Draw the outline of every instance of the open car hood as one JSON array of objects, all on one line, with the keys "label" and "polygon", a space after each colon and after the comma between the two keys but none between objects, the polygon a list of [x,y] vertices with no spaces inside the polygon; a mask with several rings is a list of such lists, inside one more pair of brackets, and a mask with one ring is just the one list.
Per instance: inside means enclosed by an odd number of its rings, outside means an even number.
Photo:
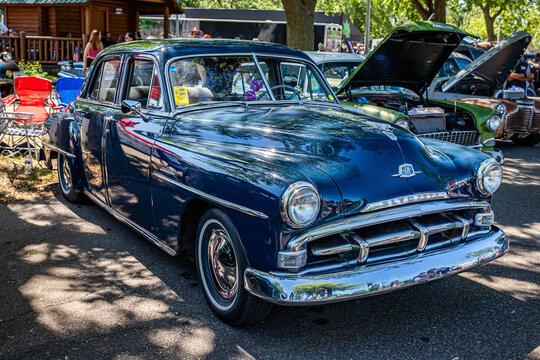
[{"label": "open car hood", "polygon": [[338,94],[344,92],[349,86],[353,89],[363,86],[376,85],[398,86],[406,88],[420,94],[427,88],[445,61],[465,36],[473,36],[456,27],[436,22],[416,21],[397,27],[368,55],[365,60],[349,77],[338,90]]},{"label": "open car hood", "polygon": [[476,75],[484,80],[492,83],[495,88],[502,88],[508,76],[515,66],[526,49],[533,36],[524,31],[519,31],[513,33],[508,37],[479,57],[462,70],[452,77],[443,85],[442,89],[443,93],[448,91],[463,79],[469,75]]}]

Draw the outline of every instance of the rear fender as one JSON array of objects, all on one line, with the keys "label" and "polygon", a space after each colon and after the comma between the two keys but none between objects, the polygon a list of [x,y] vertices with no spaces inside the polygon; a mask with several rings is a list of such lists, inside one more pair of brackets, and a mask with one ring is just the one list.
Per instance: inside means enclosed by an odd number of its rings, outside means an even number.
[{"label": "rear fender", "polygon": [[45,121],[44,127],[46,131],[43,141],[45,152],[45,159],[47,164],[51,169],[54,159],[60,154],[65,155],[72,167],[72,178],[75,189],[82,191],[86,183],[84,174],[84,170],[82,157],[80,127],[77,121],[69,113],[56,113],[49,116]]}]

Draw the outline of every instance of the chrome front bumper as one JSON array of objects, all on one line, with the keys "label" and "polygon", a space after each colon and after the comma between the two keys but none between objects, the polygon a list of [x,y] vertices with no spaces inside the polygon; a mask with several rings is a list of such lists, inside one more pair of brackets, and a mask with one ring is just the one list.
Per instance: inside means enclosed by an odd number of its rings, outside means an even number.
[{"label": "chrome front bumper", "polygon": [[482,238],[430,253],[423,253],[404,260],[367,267],[361,266],[352,270],[316,275],[309,275],[303,276],[292,273],[281,273],[277,274],[263,272],[250,268],[246,269],[244,277],[246,289],[252,294],[270,302],[285,305],[310,305],[342,301],[380,294],[401,289],[410,286],[448,276],[480,266],[501,256],[508,250],[509,243],[503,231],[493,226],[491,232]]}]

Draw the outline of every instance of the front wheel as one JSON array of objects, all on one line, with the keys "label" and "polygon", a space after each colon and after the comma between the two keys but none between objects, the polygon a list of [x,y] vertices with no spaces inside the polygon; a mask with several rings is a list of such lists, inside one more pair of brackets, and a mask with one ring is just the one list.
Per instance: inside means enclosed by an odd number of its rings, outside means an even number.
[{"label": "front wheel", "polygon": [[73,181],[73,176],[74,172],[72,163],[62,154],[58,154],[57,163],[58,178],[63,196],[70,202],[75,203],[81,203],[84,199],[84,195],[79,191],[74,188]]},{"label": "front wheel", "polygon": [[247,263],[241,247],[238,233],[231,221],[224,212],[218,209],[210,209],[202,217],[199,223],[197,234],[196,259],[198,274],[204,295],[213,312],[222,320],[228,324],[237,326],[253,324],[261,320],[268,315],[272,308],[272,304],[264,301],[248,293],[244,287],[243,276]]},{"label": "front wheel", "polygon": [[521,146],[532,146],[540,142],[540,134],[533,134],[523,137],[516,136],[512,136],[511,139],[514,143],[515,144]]}]

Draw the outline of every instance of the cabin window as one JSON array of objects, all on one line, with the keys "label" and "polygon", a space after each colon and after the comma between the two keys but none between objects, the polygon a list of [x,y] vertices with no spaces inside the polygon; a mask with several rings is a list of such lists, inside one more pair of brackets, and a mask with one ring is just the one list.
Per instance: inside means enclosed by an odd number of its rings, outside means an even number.
[{"label": "cabin window", "polygon": [[113,102],[115,97],[119,74],[120,63],[119,59],[105,61],[101,64],[98,70],[99,71],[89,91],[89,99],[94,100],[108,102]]},{"label": "cabin window", "polygon": [[163,105],[161,90],[161,86],[157,69],[152,61],[148,60],[135,60],[130,63],[130,67],[128,79],[128,85],[125,96],[125,99],[139,102],[142,108],[150,108],[161,109]]}]

